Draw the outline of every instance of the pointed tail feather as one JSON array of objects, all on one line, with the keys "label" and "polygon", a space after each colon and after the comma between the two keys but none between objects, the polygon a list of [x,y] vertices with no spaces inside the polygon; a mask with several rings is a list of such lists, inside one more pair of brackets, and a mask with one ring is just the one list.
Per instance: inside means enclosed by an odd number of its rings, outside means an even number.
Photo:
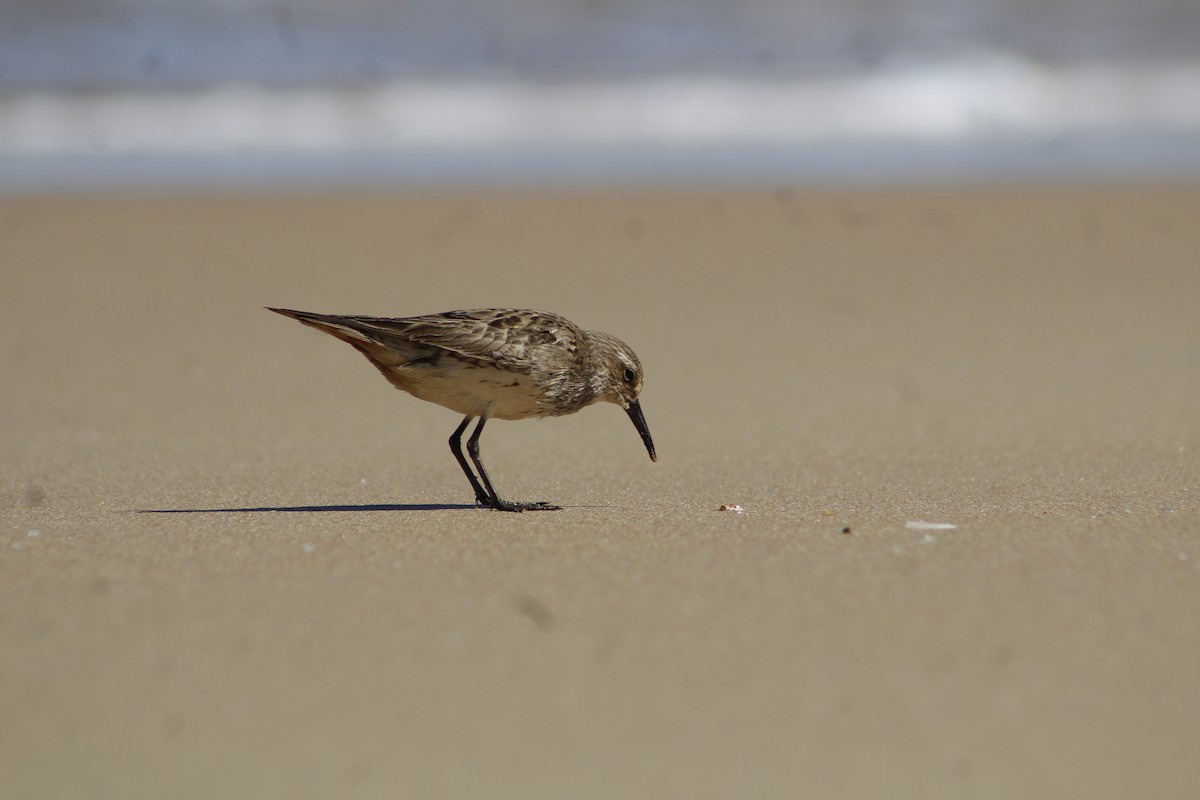
[{"label": "pointed tail feather", "polygon": [[301,323],[322,331],[351,344],[357,344],[374,340],[356,324],[353,318],[341,316],[321,314],[290,309],[267,307],[267,310],[295,319]]},{"label": "pointed tail feather", "polygon": [[321,314],[290,309],[267,307],[267,310],[292,318],[306,325],[329,334],[351,345],[369,359],[372,364],[392,382],[396,381],[395,369],[404,367],[410,358],[410,354],[403,353],[395,347],[379,340],[377,333],[366,327],[353,317]]}]

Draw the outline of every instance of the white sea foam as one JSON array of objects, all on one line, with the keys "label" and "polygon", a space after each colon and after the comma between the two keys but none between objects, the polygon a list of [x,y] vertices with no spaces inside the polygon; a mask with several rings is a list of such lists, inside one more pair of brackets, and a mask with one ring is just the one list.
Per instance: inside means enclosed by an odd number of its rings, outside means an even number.
[{"label": "white sea foam", "polygon": [[452,177],[455,172],[532,172],[587,171],[601,165],[634,175],[669,177],[669,173],[745,177],[774,168],[801,173],[818,163],[826,178],[853,173],[864,150],[872,154],[871,170],[905,170],[915,155],[946,171],[998,172],[1026,162],[1031,170],[1080,160],[1081,169],[1112,163],[1135,171],[1141,166],[1200,172],[1200,63],[1181,63],[1112,68],[1101,65],[1042,68],[1015,59],[980,54],[972,58],[875,74],[775,82],[709,77],[562,84],[398,81],[355,90],[298,89],[279,92],[250,86],[225,86],[191,93],[23,94],[0,97],[0,177],[36,182],[38,173],[108,164],[136,171],[140,159],[156,168],[178,162],[186,171],[215,158],[247,163],[328,164],[355,162],[390,164],[397,176]]}]

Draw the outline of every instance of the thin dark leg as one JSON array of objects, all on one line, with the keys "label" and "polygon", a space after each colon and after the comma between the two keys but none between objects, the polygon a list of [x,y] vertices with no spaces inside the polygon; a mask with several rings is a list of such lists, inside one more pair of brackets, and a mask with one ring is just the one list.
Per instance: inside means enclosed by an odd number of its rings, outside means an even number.
[{"label": "thin dark leg", "polygon": [[487,418],[482,416],[467,443],[467,450],[477,470],[486,492],[490,496],[490,500],[486,501],[493,509],[508,511],[543,510],[560,510],[560,507],[554,506],[544,502],[514,502],[501,500],[493,487],[480,458],[479,439]]},{"label": "thin dark leg", "polygon": [[481,504],[491,506],[492,500],[470,468],[461,448],[461,438],[463,433],[473,417],[466,416],[449,439],[449,445],[455,457],[474,490],[477,502]]}]

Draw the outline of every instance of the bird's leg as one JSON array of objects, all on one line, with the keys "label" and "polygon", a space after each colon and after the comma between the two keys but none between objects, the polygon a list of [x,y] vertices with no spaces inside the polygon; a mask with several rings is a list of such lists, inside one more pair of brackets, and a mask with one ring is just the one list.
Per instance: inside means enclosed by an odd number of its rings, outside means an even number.
[{"label": "bird's leg", "polygon": [[[494,509],[498,510],[519,512],[529,510],[560,510],[560,507],[551,505],[545,502],[514,502],[501,500],[493,487],[480,458],[479,449],[479,439],[487,417],[481,417],[478,424],[467,442],[467,451],[479,473],[479,477],[489,497],[487,500],[480,500]],[[460,429],[466,426],[466,419]]]},{"label": "bird's leg", "polygon": [[466,416],[453,433],[449,440],[450,447],[455,457],[468,479],[475,493],[477,503],[489,506],[493,505],[491,496],[486,492],[470,468],[461,448],[461,437],[467,426],[474,417]]}]

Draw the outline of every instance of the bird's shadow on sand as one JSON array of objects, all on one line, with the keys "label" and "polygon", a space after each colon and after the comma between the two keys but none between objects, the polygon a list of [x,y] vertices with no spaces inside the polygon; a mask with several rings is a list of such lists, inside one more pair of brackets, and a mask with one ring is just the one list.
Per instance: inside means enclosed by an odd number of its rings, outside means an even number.
[{"label": "bird's shadow on sand", "polygon": [[469,510],[480,508],[472,504],[374,504],[352,505],[340,505],[275,506],[224,508],[140,509],[134,513],[149,514],[196,514],[219,513],[259,513],[274,512],[297,513],[332,512],[418,511]]}]

